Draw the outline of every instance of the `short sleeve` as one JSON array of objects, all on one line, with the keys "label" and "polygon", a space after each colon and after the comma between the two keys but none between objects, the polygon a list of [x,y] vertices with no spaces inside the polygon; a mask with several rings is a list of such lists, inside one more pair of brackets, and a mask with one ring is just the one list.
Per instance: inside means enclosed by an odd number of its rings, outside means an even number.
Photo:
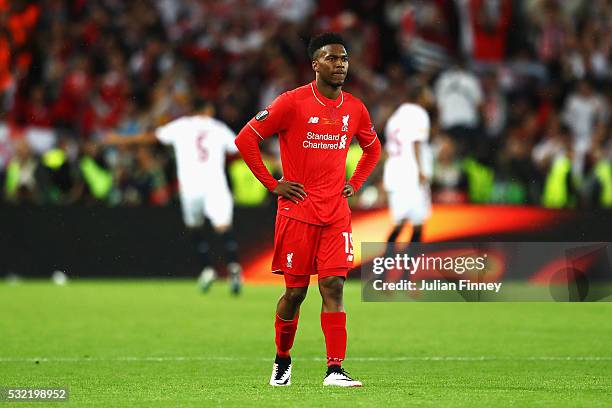
[{"label": "short sleeve", "polygon": [[473,95],[474,103],[475,105],[479,105],[481,104],[483,100],[483,96],[481,87],[479,82],[477,78],[472,78]]},{"label": "short sleeve", "polygon": [[238,152],[238,150],[235,144],[235,139],[236,135],[225,123],[219,122],[218,125],[218,130],[222,138],[225,147],[225,151],[230,154],[234,154]]},{"label": "short sleeve", "polygon": [[358,127],[356,134],[359,143],[362,149],[367,147],[371,145],[377,139],[377,135],[373,125],[372,124],[369,113],[363,103],[361,105],[361,110],[362,110]]},{"label": "short sleeve", "polygon": [[165,125],[160,127],[155,131],[155,135],[160,142],[167,145],[175,143],[176,138],[181,132],[181,128],[182,126],[179,120],[174,121],[170,122]]},{"label": "short sleeve", "polygon": [[411,131],[406,134],[414,141],[425,142],[429,140],[430,125],[430,121],[429,117],[427,113],[424,109],[420,108],[415,113],[411,118],[412,119],[409,123],[405,123],[405,126]]},{"label": "short sleeve", "polygon": [[293,95],[287,91],[276,98],[269,107],[259,112],[245,125],[249,127],[262,139],[267,138],[288,128],[288,124],[293,110]]}]

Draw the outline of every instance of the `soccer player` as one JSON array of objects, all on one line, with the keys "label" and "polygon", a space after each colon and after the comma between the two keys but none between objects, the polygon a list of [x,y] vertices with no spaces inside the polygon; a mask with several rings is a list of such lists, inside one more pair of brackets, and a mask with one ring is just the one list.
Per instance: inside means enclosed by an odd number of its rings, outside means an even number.
[{"label": "soccer player", "polygon": [[[362,382],[352,379],[342,367],[347,345],[346,316],[343,303],[343,288],[346,276],[353,262],[351,218],[347,198],[354,195],[375,167],[380,155],[380,143],[372,125],[368,111],[360,100],[342,90],[348,70],[348,56],[342,37],[334,33],[324,33],[311,39],[308,49],[316,79],[310,83],[282,94],[266,109],[258,113],[239,133],[236,144],[245,161],[258,179],[271,191],[279,196],[275,231],[274,254],[271,271],[283,275],[286,288],[277,305],[275,325],[276,356],[270,381],[272,386],[286,386],[291,384],[291,350],[297,328],[300,306],[307,293],[310,275],[317,274],[319,291],[322,298],[321,326],[325,338],[328,368],[323,384],[333,386],[361,386]],[[257,143],[274,134],[279,134],[283,178],[275,180],[263,164]],[[353,135],[357,137],[363,154],[354,173],[347,183],[345,177],[347,152]]]},{"label": "soccer player", "polygon": [[422,107],[424,95],[423,87],[416,85],[412,85],[408,92],[407,101],[398,107],[396,111],[389,118],[385,128],[386,142],[385,147],[387,158],[384,166],[383,183],[388,195],[388,201],[394,225],[393,229],[388,238],[388,243],[392,245],[397,239],[406,223],[410,222],[413,227],[412,242],[421,242],[423,225],[429,217],[431,212],[431,203],[429,183],[433,170],[432,158],[428,143],[430,128],[430,121],[427,111]]},{"label": "soccer player", "polygon": [[209,254],[209,243],[204,239],[203,229],[205,218],[209,219],[215,233],[219,235],[224,243],[228,271],[230,276],[230,289],[233,294],[239,294],[242,286],[242,269],[238,261],[238,247],[232,230],[233,202],[225,175],[225,162],[226,154],[238,154],[234,143],[235,135],[228,126],[213,117],[214,109],[210,103],[196,99],[193,106],[193,115],[181,117],[166,124],[151,132],[130,136],[124,136],[112,133],[105,140],[106,144],[123,145],[141,143],[154,143],[158,141],[165,145],[171,145],[175,152],[179,189],[183,220],[192,238],[200,259],[202,270],[198,282],[201,289],[206,293],[218,275],[211,264]]}]

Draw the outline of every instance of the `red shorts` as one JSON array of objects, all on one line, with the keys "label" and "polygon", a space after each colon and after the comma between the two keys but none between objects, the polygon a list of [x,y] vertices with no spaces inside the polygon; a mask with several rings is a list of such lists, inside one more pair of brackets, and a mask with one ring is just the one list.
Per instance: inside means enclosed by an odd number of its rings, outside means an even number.
[{"label": "red shorts", "polygon": [[353,264],[353,253],[351,219],[350,214],[328,226],[322,226],[310,224],[277,214],[275,230],[274,255],[272,265],[273,273],[284,274],[286,287],[301,287],[308,286],[310,275],[317,274],[319,279],[331,276],[340,276],[345,277]]}]

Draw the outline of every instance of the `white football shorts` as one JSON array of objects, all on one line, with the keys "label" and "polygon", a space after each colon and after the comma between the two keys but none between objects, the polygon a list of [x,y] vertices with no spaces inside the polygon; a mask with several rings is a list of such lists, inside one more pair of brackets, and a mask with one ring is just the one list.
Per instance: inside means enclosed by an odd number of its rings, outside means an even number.
[{"label": "white football shorts", "polygon": [[395,191],[388,191],[388,199],[391,216],[395,224],[399,224],[400,222],[405,220],[409,221],[414,225],[421,225],[430,217],[431,211],[431,198],[429,185],[417,186],[413,188],[408,188]]},{"label": "white football shorts", "polygon": [[206,217],[210,220],[212,226],[216,228],[231,225],[233,214],[233,200],[229,189],[226,188],[194,194],[195,193],[181,193],[180,195],[183,220],[186,226],[191,228],[203,226]]}]

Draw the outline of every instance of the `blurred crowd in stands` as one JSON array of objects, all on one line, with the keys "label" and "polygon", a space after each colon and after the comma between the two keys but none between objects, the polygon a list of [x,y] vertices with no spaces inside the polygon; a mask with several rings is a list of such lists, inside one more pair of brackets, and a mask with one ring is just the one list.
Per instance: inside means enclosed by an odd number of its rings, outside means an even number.
[{"label": "blurred crowd in stands", "polygon": [[[217,116],[237,132],[256,113],[284,91],[311,81],[313,76],[305,49],[311,35],[324,31],[341,31],[349,45],[350,67],[346,90],[364,100],[383,143],[386,120],[405,98],[408,88],[416,84],[423,88],[423,103],[432,116],[431,142],[435,159],[432,187],[434,203],[496,203],[541,205],[552,208],[612,208],[612,0],[391,0],[387,1],[241,0],[94,0],[0,0],[0,202],[49,204],[100,203],[107,205],[166,205],[175,198],[177,189],[172,151],[159,146],[109,147],[101,143],[110,131],[128,136],[149,130],[188,113],[195,97],[213,102]],[[272,201],[239,159],[230,162],[228,172],[238,205],[263,205]],[[378,172],[365,185],[354,204],[362,207],[383,206],[385,199]],[[269,153],[269,167],[278,171],[277,148],[273,142],[262,147]],[[359,158],[358,145],[349,153],[349,171]]]}]

